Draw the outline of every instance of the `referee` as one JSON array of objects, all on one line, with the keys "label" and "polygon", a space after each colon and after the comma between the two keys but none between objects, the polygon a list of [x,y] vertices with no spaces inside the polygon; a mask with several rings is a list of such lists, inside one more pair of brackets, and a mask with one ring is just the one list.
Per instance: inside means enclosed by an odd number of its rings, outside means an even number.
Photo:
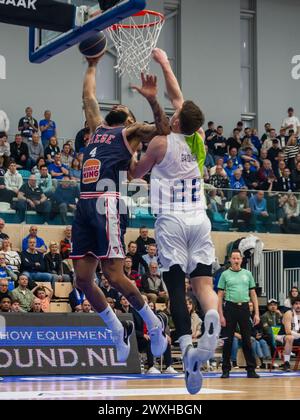
[{"label": "referee", "polygon": [[[222,378],[229,378],[229,373],[231,369],[231,365],[230,361],[233,338],[238,323],[242,339],[242,346],[247,366],[247,378],[259,378],[255,371],[256,365],[256,361],[251,348],[251,329],[249,304],[250,298],[253,303],[255,312],[254,323],[256,325],[260,322],[257,296],[255,290],[255,282],[250,271],[240,268],[243,260],[239,250],[233,250],[230,259],[231,267],[222,273],[218,285],[219,311],[221,324],[224,329],[223,335],[225,339],[224,341],[222,371],[223,370]],[[223,299],[225,295],[225,300],[224,313],[223,310]]]}]

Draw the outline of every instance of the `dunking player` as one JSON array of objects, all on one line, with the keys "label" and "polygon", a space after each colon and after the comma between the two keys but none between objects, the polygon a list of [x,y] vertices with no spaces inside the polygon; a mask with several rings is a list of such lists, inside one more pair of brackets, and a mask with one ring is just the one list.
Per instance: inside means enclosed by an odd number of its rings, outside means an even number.
[{"label": "dunking player", "polygon": [[[204,121],[204,114],[192,101],[184,101],[181,90],[164,51],[155,48],[152,56],[161,65],[165,78],[168,95],[176,111],[171,120],[171,135],[155,137],[149,145],[147,152],[139,162],[132,162],[130,173],[133,177],[139,178],[152,169],[151,178],[151,201],[153,213],[157,213],[155,233],[160,259],[164,270],[163,277],[169,293],[171,314],[174,322],[184,360],[186,385],[191,395],[200,391],[202,385],[201,364],[213,356],[220,330],[220,322],[218,312],[218,300],[212,286],[212,263],[214,259],[214,248],[210,237],[211,225],[205,211],[206,207],[203,189],[202,171],[205,159],[204,139],[205,135],[201,127]],[[191,321],[185,301],[185,274],[190,276],[193,291],[205,313],[205,332],[199,340],[197,348],[193,348],[191,330]]]},{"label": "dunking player", "polygon": [[100,259],[105,277],[109,280],[110,284],[126,297],[143,319],[147,326],[151,340],[151,349],[154,356],[159,356],[165,352],[167,344],[162,320],[156,317],[153,312],[145,302],[137,289],[124,274],[123,268],[125,255],[122,248],[123,237],[126,227],[124,221],[119,214],[119,172],[128,170],[132,156],[142,140],[149,141],[158,133],[166,133],[170,132],[168,120],[156,100],[157,88],[156,78],[151,76],[142,77],[142,87],[137,89],[148,101],[153,110],[156,126],[135,123],[133,114],[124,106],[115,106],[107,116],[105,120],[102,119],[96,97],[96,69],[99,59],[88,59],[88,68],[85,75],[83,90],[83,101],[87,121],[92,133],[90,141],[84,152],[80,197],[73,225],[72,234],[73,249],[71,257],[74,261],[74,266],[77,286],[83,291],[95,310],[111,330],[117,353],[117,359],[121,362],[126,361],[130,350],[130,337],[134,325],[130,322],[122,324],[107,303],[102,291],[94,282],[96,268]]}]

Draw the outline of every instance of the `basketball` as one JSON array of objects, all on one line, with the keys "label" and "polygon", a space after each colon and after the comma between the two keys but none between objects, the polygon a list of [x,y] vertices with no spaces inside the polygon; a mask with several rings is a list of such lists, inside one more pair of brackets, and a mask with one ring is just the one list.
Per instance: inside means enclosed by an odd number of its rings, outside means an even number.
[{"label": "basketball", "polygon": [[80,51],[85,57],[90,58],[96,58],[100,56],[105,52],[107,44],[107,39],[103,31],[91,36],[88,38],[82,41],[79,45],[79,49]]}]

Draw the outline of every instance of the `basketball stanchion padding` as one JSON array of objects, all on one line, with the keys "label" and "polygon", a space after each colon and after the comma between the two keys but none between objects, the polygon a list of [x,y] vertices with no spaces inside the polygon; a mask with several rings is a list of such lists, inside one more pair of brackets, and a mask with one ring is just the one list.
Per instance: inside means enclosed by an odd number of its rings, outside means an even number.
[{"label": "basketball stanchion padding", "polygon": [[105,53],[107,45],[107,39],[104,33],[105,32],[100,31],[100,32],[94,35],[89,37],[81,42],[79,45],[79,49],[80,51],[85,57],[90,58],[95,58],[99,57]]}]

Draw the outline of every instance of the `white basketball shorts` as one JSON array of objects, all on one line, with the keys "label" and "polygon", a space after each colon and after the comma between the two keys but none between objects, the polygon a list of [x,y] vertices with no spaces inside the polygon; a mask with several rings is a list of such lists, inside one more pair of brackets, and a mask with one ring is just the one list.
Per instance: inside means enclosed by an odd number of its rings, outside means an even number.
[{"label": "white basketball shorts", "polygon": [[168,271],[173,265],[180,265],[183,271],[187,274],[191,274],[196,268],[199,263],[206,265],[211,265],[215,259],[215,250],[211,238],[211,223],[205,212],[177,213],[158,215],[155,225],[155,236],[158,249],[159,259],[164,271]]}]

